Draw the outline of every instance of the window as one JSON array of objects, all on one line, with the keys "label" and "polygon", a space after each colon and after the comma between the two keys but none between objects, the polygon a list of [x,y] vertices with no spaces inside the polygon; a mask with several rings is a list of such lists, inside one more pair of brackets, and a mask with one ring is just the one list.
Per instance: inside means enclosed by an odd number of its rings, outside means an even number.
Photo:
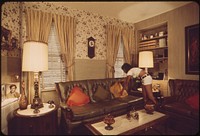
[{"label": "window", "polygon": [[55,82],[65,81],[66,79],[65,69],[65,65],[64,62],[62,62],[60,55],[60,47],[58,39],[56,33],[56,31],[54,23],[52,23],[52,24],[49,36],[48,43],[48,71],[46,71],[42,72],[42,75],[40,81],[42,90],[50,89],[55,88]]},{"label": "window", "polygon": [[114,68],[115,66],[115,72],[114,77],[116,78],[125,77],[125,74],[121,68],[122,64],[123,66],[124,61],[124,59],[123,55],[124,57],[123,52],[123,44],[121,40],[121,44],[120,44],[117,56],[115,64]]}]

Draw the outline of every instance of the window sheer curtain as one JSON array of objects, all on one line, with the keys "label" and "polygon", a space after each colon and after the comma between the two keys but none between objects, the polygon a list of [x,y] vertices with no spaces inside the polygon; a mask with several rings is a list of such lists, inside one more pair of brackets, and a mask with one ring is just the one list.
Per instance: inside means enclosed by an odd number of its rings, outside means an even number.
[{"label": "window sheer curtain", "polygon": [[[41,42],[48,43],[48,38],[50,31],[50,29],[52,21],[52,14],[50,13],[41,12],[41,11],[27,9],[26,12],[25,16],[26,20],[26,40],[29,41],[36,41]],[[28,96],[29,103],[30,103],[34,96],[34,84],[33,86],[34,80],[34,76],[33,72],[28,72],[27,78],[28,78],[27,84]],[[40,92],[39,93],[40,95]]]},{"label": "window sheer curtain", "polygon": [[120,43],[121,37],[121,31],[119,27],[110,25],[108,25],[106,26],[107,40],[107,49],[106,66],[106,77],[109,78],[113,78],[114,76],[114,66],[118,51]]},{"label": "window sheer curtain", "polygon": [[67,77],[66,81],[72,81],[74,78],[74,66],[75,60],[74,56],[75,52],[75,43],[74,45],[75,37],[76,23],[74,18],[66,16],[54,14],[54,20],[58,37],[61,48],[61,54],[66,66],[66,75],[67,73],[66,79]]},{"label": "window sheer curtain", "polygon": [[131,53],[133,53],[134,41],[134,31],[132,29],[128,28],[122,28],[122,38],[124,46],[124,62],[127,63],[131,64],[132,62],[132,58],[133,60]]}]

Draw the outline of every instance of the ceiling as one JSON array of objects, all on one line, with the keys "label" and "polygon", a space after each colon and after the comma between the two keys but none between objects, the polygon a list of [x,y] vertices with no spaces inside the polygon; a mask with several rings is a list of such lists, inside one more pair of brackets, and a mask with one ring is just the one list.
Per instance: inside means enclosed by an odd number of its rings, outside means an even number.
[{"label": "ceiling", "polygon": [[184,5],[193,2],[191,1],[185,1],[178,2],[180,1],[173,2],[163,1],[165,2],[160,1],[156,2],[146,2],[142,1],[142,2],[137,1],[133,2],[127,1],[129,2],[123,1],[125,2],[92,2],[88,1],[90,2],[52,2],[55,4],[60,4],[72,9],[84,10],[87,11],[100,14],[100,15],[105,16],[112,17],[131,23],[135,23],[148,18],[155,16],[160,14],[174,9]]}]

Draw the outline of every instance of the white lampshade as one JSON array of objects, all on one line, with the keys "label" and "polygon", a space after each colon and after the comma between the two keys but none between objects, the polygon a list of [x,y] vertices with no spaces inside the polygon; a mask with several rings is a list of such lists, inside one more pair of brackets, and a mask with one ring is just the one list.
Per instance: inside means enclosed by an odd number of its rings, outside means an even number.
[{"label": "white lampshade", "polygon": [[29,41],[24,43],[23,51],[22,66],[22,71],[32,71],[32,72],[47,71],[48,69],[48,48],[47,44],[41,42]]},{"label": "white lampshade", "polygon": [[141,51],[143,52],[139,52],[139,67],[144,68],[150,68],[154,67],[153,58],[153,52],[151,51]]}]

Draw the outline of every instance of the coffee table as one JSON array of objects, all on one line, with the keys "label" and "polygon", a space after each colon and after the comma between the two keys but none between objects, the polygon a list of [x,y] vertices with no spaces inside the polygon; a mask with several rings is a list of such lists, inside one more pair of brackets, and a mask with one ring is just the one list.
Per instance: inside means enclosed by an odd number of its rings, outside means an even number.
[{"label": "coffee table", "polygon": [[131,118],[129,121],[126,117],[126,114],[115,117],[115,122],[116,123],[112,124],[113,129],[111,130],[106,130],[105,128],[106,124],[102,121],[103,120],[94,122],[86,123],[85,125],[93,134],[98,135],[126,135],[131,134],[144,130],[153,126],[158,125],[161,123],[165,123],[165,122],[168,117],[168,116],[162,113],[155,111],[154,110],[153,114],[147,114],[145,110],[143,109],[137,111],[139,115],[139,120]]}]

